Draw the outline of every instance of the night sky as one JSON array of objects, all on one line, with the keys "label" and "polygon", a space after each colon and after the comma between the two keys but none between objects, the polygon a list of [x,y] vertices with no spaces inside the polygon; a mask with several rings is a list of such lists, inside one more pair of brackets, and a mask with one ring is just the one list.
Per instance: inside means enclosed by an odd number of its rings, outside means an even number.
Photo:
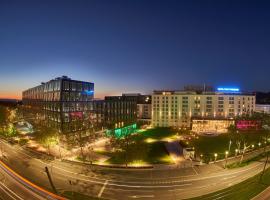
[{"label": "night sky", "polygon": [[208,84],[216,86],[238,86],[244,90],[252,91],[257,90],[266,91],[270,90],[270,3],[266,1],[192,1],[188,0],[184,1],[127,0],[119,1],[110,0],[82,1],[53,0],[49,1],[25,1],[0,0],[0,97],[21,98],[21,92],[26,89],[37,85],[43,81],[47,81],[58,76],[67,75],[74,79],[94,82],[96,97],[121,94],[123,92],[134,92],[149,93],[155,89],[180,89],[187,84]]}]

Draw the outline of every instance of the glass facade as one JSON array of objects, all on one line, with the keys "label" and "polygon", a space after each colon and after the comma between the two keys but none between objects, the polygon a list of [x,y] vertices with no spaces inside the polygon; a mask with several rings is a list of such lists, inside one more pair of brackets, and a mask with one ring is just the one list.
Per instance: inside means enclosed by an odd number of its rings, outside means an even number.
[{"label": "glass facade", "polygon": [[86,129],[93,127],[93,124],[91,120],[91,117],[93,109],[94,83],[72,80],[67,77],[61,77],[57,78],[33,88],[27,90],[23,92],[23,105],[27,111],[34,111],[39,117],[45,121],[48,125],[56,127],[63,132],[71,132],[79,130]]}]

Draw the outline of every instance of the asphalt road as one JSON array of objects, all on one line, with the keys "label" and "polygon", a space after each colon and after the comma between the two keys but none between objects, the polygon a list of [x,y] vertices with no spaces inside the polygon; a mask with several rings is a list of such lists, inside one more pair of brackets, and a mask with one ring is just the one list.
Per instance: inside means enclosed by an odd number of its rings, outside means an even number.
[{"label": "asphalt road", "polygon": [[0,199],[3,200],[24,200],[28,199],[35,200],[43,200],[46,199],[42,197],[37,194],[28,188],[23,185],[19,182],[6,171],[1,167],[0,168]]},{"label": "asphalt road", "polygon": [[185,199],[202,195],[226,188],[234,184],[241,182],[246,179],[255,175],[261,171],[263,167],[263,163],[257,162],[241,168],[228,170],[217,164],[198,166],[192,168],[180,169],[164,169],[160,170],[156,169],[134,170],[128,169],[114,169],[79,165],[55,160],[50,160],[38,159],[31,153],[18,146],[12,146],[2,142],[6,157],[3,161],[19,174],[36,184],[48,190],[52,189],[44,169],[46,165],[48,167],[54,184],[59,194],[66,190],[79,192],[86,195],[108,199],[167,199],[165,200]]}]

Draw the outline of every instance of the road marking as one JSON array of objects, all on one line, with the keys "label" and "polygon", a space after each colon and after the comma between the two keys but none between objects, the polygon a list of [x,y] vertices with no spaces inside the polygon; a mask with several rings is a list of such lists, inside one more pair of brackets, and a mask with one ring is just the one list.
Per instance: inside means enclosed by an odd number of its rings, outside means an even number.
[{"label": "road marking", "polygon": [[192,168],[196,174],[197,176],[199,174],[195,169],[193,165]]},{"label": "road marking", "polygon": [[[5,189],[6,187],[6,191],[7,190],[16,197],[21,200],[25,200],[19,196],[11,190],[4,184],[0,182],[0,183]],[[13,199],[14,199],[14,198],[13,197]],[[15,199],[16,199],[16,198],[15,197]]]},{"label": "road marking", "polygon": [[229,177],[224,177],[223,180],[226,180],[231,178],[235,178],[237,176],[231,176]]},{"label": "road marking", "polygon": [[156,196],[152,195],[134,195],[132,196],[128,196],[131,198],[136,198],[134,199],[143,198],[153,198]]},{"label": "road marking", "polygon": [[7,190],[3,188],[4,187],[0,185],[1,190],[6,194],[12,199],[16,200],[17,199],[13,197]]},{"label": "road marking", "polygon": [[108,184],[108,180],[107,179],[104,183],[104,184],[100,191],[98,195],[98,198],[100,198],[105,189],[106,185]]}]

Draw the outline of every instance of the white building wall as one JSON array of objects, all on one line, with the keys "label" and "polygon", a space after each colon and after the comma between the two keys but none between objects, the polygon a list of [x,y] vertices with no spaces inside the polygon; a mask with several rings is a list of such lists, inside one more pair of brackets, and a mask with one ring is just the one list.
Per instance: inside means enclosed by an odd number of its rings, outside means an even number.
[{"label": "white building wall", "polygon": [[152,124],[155,128],[156,126],[165,127],[169,127],[174,126],[178,127],[185,126],[190,126],[190,121],[192,117],[197,118],[195,117],[202,118],[202,117],[209,118],[219,118],[224,119],[229,118],[233,118],[239,115],[247,114],[251,115],[255,110],[255,95],[235,94],[213,93],[197,94],[194,92],[165,92],[161,93],[154,93],[152,96]]}]

